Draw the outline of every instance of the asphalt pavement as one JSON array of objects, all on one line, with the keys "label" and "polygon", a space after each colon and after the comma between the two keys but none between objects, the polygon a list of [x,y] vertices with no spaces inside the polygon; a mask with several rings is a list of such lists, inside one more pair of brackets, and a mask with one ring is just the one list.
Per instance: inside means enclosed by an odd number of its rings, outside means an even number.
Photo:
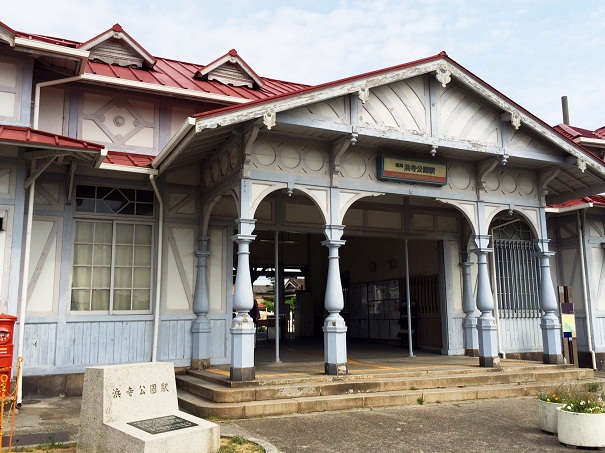
[{"label": "asphalt pavement", "polygon": [[[538,426],[537,401],[534,397],[470,401],[331,412],[290,415],[239,420],[219,421],[222,435],[240,435],[263,445],[269,453],[320,452],[324,453],[399,452],[528,452],[563,451],[570,450],[559,443],[556,436],[541,431]],[[23,405],[15,416],[13,446],[48,444],[51,440],[55,442],[76,442],[79,423],[80,398],[59,398],[24,400]],[[10,431],[10,420],[4,420],[3,427],[3,446],[7,446],[6,437]]]}]

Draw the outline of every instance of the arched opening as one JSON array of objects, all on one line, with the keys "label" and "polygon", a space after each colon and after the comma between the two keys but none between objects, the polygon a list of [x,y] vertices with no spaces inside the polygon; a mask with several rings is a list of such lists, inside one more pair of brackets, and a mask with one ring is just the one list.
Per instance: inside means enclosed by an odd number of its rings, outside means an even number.
[{"label": "arched opening", "polygon": [[499,327],[500,352],[513,356],[542,359],[542,346],[540,325],[539,286],[539,264],[535,256],[535,234],[530,224],[519,214],[512,211],[502,211],[490,223],[490,233],[493,251],[492,262],[496,316]]}]

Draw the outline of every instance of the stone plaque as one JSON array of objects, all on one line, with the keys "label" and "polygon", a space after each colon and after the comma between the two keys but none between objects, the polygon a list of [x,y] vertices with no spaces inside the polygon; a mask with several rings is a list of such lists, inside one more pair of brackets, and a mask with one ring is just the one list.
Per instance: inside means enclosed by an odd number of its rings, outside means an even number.
[{"label": "stone plaque", "polygon": [[158,434],[166,432],[173,431],[190,427],[197,426],[197,424],[173,415],[166,416],[143,420],[127,423],[150,434]]}]

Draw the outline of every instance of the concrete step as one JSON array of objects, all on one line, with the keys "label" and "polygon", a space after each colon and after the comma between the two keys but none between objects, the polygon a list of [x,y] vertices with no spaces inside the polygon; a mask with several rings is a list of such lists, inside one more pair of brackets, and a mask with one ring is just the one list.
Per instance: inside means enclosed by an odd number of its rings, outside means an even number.
[{"label": "concrete step", "polygon": [[251,382],[230,382],[227,377],[205,371],[195,371],[176,376],[179,402],[182,409],[195,415],[228,419],[325,411],[412,404],[419,404],[419,397],[425,403],[534,395],[540,391],[563,383],[573,386],[583,386],[595,382],[605,385],[605,379],[595,378],[594,370],[577,368],[567,365],[546,365],[529,363],[495,369],[471,368],[409,370],[341,376],[311,375],[300,376],[293,374],[281,376],[268,375]]},{"label": "concrete step", "polygon": [[592,369],[581,369],[565,366],[544,366],[536,367],[518,367],[498,370],[484,369],[451,370],[444,372],[427,371],[415,373],[378,374],[363,377],[353,376],[314,378],[301,379],[296,377],[291,379],[280,378],[269,380],[249,382],[247,386],[227,387],[222,383],[199,378],[199,373],[177,376],[177,388],[202,398],[210,402],[221,403],[239,403],[259,401],[274,401],[288,399],[358,394],[363,393],[376,393],[447,388],[459,389],[478,386],[532,383],[549,383],[589,379],[595,376]]},{"label": "concrete step", "polygon": [[403,405],[438,403],[448,401],[460,401],[491,398],[505,398],[535,395],[539,392],[560,383],[585,388],[587,384],[595,382],[603,386],[605,380],[596,378],[584,378],[570,381],[563,380],[532,382],[526,382],[458,387],[409,390],[350,393],[325,396],[306,396],[284,399],[221,403],[210,401],[178,388],[179,406],[185,411],[203,418],[211,417],[225,419],[250,418],[265,416],[355,409]]}]

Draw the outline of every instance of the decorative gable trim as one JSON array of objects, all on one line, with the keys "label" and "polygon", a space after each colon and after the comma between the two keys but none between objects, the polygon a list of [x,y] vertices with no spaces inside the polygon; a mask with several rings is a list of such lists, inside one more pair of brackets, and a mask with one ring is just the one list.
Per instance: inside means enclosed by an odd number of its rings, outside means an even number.
[{"label": "decorative gable trim", "polygon": [[197,72],[194,76],[210,81],[215,80],[221,83],[238,87],[243,86],[260,89],[263,85],[262,80],[245,62],[237,53],[236,49],[232,49],[225,55],[216,60]]},{"label": "decorative gable trim", "polygon": [[79,49],[90,51],[89,59],[103,61],[101,62],[122,66],[130,66],[151,68],[155,65],[156,61],[152,56],[129,35],[125,32],[119,24],[115,24],[112,28],[92,39],[78,46]]},{"label": "decorative gable trim", "polygon": [[15,35],[14,31],[4,24],[5,23],[0,22],[0,41],[4,41],[8,44],[13,45],[14,43]]}]

